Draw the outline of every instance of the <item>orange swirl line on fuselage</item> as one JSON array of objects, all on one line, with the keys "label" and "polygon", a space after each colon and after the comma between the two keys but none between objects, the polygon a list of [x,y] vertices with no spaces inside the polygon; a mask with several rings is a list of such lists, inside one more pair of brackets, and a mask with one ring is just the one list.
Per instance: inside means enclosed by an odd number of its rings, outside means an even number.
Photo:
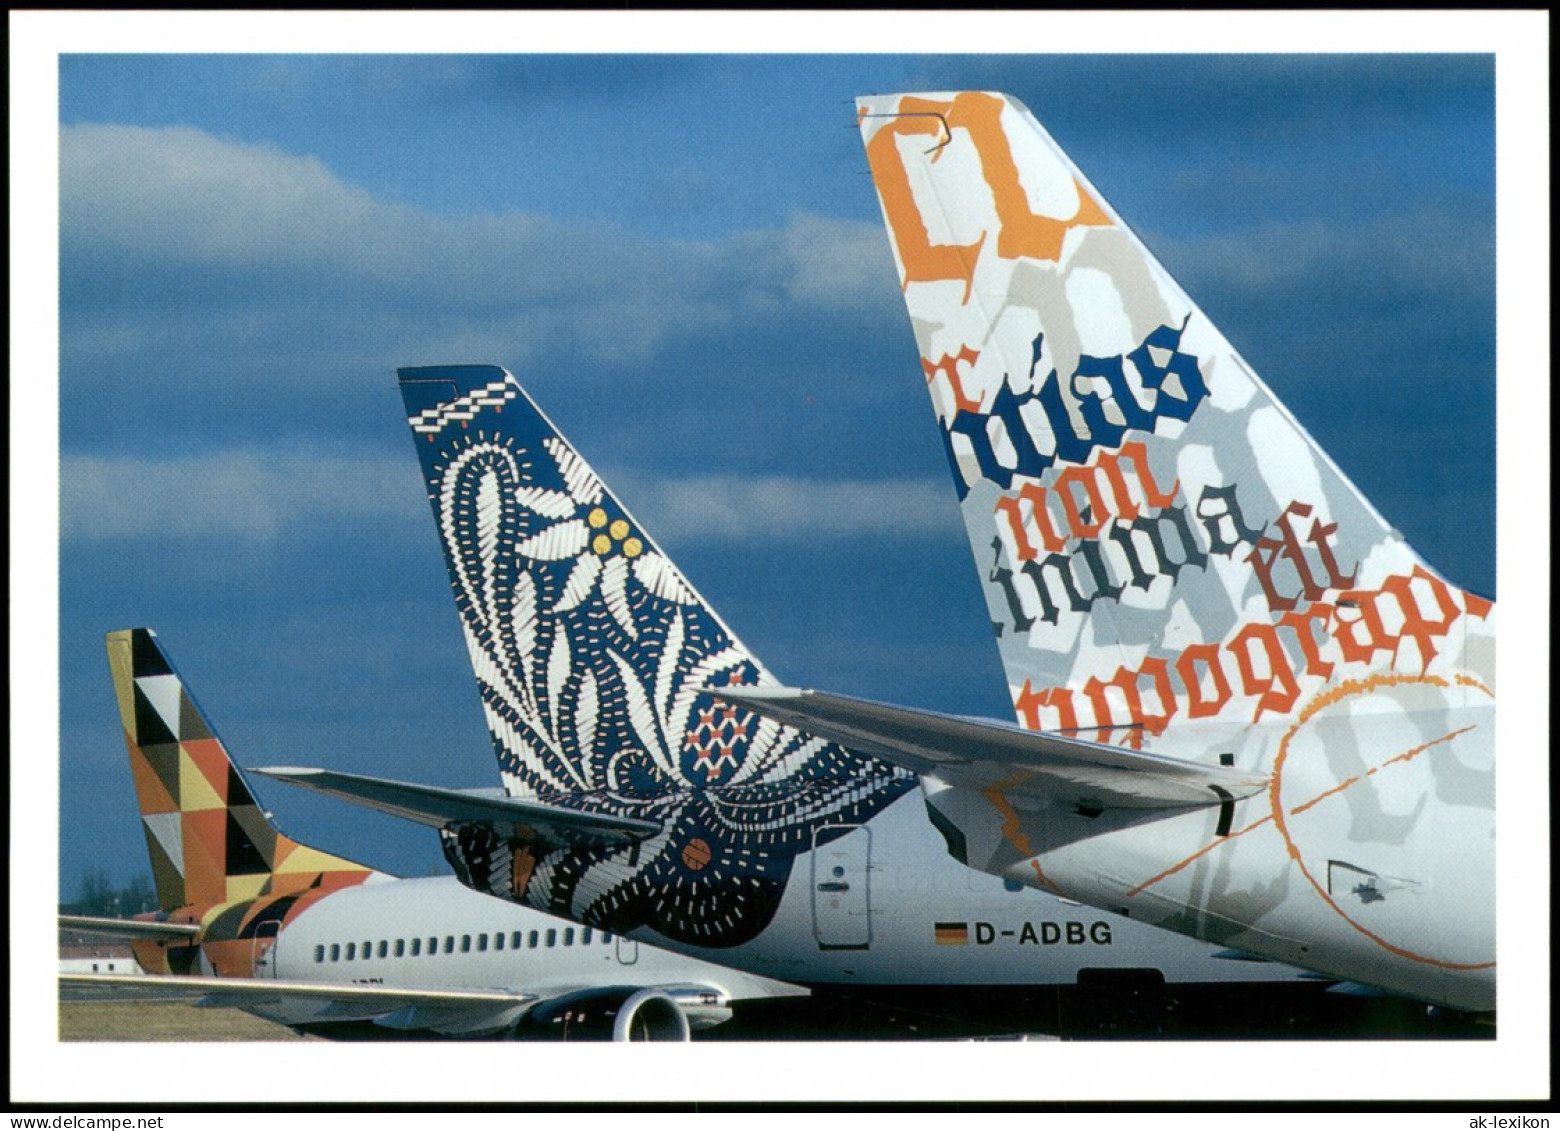
[{"label": "orange swirl line on fuselage", "polygon": [[[1352,928],[1390,952],[1408,960],[1443,969],[1472,971],[1493,968],[1494,960],[1481,963],[1452,963],[1431,958],[1392,943],[1355,921],[1337,903],[1306,867],[1300,851],[1289,835],[1278,800],[1283,764],[1288,752],[1288,742],[1309,717],[1304,715],[1283,739],[1274,766],[1271,789],[1273,801],[1273,816],[1290,855],[1305,878],[1329,907]],[[1476,728],[1470,725],[1413,748],[1384,762],[1369,773],[1394,763],[1408,761],[1434,746],[1445,743]],[[1318,797],[1288,812],[1291,816],[1322,799]],[[1335,789],[1328,794],[1339,792]]]},{"label": "orange swirl line on fuselage", "polygon": [[1216,839],[1189,856],[1147,880],[1126,894],[1129,898],[1137,895],[1147,888],[1176,873],[1215,848],[1230,842],[1272,820],[1270,813],[1238,831]]}]

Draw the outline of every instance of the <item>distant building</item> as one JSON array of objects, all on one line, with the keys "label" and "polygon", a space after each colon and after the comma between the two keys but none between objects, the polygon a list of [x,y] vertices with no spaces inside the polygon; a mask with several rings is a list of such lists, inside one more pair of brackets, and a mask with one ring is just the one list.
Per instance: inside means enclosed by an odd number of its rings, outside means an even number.
[{"label": "distant building", "polygon": [[93,973],[138,975],[145,973],[134,957],[128,944],[114,941],[68,941],[62,936],[59,948],[59,972],[63,974]]}]

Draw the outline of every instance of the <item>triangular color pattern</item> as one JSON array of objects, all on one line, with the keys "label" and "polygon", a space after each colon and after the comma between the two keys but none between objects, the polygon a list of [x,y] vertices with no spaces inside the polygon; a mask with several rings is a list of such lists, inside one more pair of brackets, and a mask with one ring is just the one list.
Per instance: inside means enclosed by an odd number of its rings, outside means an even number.
[{"label": "triangular color pattern", "polygon": [[179,748],[176,743],[170,741],[156,744],[141,743],[138,748],[143,759],[160,784],[172,803],[172,810],[180,808],[180,759]]},{"label": "triangular color pattern", "polygon": [[247,875],[229,875],[227,883],[227,898],[231,901],[254,899],[266,893],[267,884],[271,874],[267,873]]},{"label": "triangular color pattern", "polygon": [[277,861],[275,869],[278,874],[295,874],[305,872],[328,871],[347,871],[366,872],[368,869],[324,852],[301,845],[297,845],[282,859]]},{"label": "triangular color pattern", "polygon": [[177,738],[179,734],[180,713],[180,702],[182,695],[182,685],[178,676],[170,674],[136,678],[136,685],[152,706],[170,733]]},{"label": "triangular color pattern", "polygon": [[130,633],[117,632],[108,634],[107,648],[113,684],[123,729],[127,735],[134,736],[133,685],[133,666]]},{"label": "triangular color pattern", "polygon": [[177,813],[143,815],[143,829],[160,907],[164,910],[172,910],[186,904],[182,871],[183,863],[181,817]]},{"label": "triangular color pattern", "polygon": [[130,766],[139,804],[142,815],[174,813],[178,808],[177,802],[154,768],[143,750],[127,737]]},{"label": "triangular color pattern", "polygon": [[[228,790],[231,763],[220,742],[211,739],[193,740],[187,738],[180,742],[183,753],[200,774],[220,804],[227,805],[230,801]],[[189,798],[185,798],[185,807],[199,807],[191,805]]]},{"label": "triangular color pattern", "polygon": [[181,689],[179,724],[179,735],[182,741],[195,741],[215,738],[187,690]]},{"label": "triangular color pattern", "polygon": [[[239,805],[229,803],[230,821],[236,823],[265,862],[267,872],[271,869],[276,858],[277,846],[280,835],[269,823],[257,806],[251,802]],[[230,827],[229,836],[233,835]]]},{"label": "triangular color pattern", "polygon": [[154,638],[154,634],[145,629],[137,629],[130,632],[133,661],[133,672],[136,677],[151,676],[168,674],[171,669]]},{"label": "triangular color pattern", "polygon": [[143,747],[167,745],[176,743],[176,737],[138,682],[133,686],[134,712],[134,734],[136,742]]},{"label": "triangular color pattern", "polygon": [[182,817],[176,812],[143,815],[143,824],[149,836],[162,850],[178,874],[182,877],[184,868]]},{"label": "triangular color pattern", "polygon": [[186,749],[181,746],[179,762],[180,793],[179,797],[181,810],[188,813],[225,809],[226,805]]},{"label": "triangular color pattern", "polygon": [[222,902],[226,893],[226,870],[222,855],[225,849],[225,812],[221,810],[182,813],[186,896],[191,903]]},{"label": "triangular color pattern", "polygon": [[251,839],[238,819],[238,812],[229,808],[225,815],[225,849],[226,873],[230,880],[238,875],[270,874],[271,864]]}]

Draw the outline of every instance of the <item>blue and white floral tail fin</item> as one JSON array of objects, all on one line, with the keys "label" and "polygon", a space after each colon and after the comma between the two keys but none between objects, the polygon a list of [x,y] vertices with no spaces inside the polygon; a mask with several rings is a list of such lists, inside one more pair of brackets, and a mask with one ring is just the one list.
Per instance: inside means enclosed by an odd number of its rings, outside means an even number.
[{"label": "blue and white floral tail fin", "polygon": [[551,849],[524,832],[472,826],[446,832],[446,851],[476,887],[621,932],[649,926],[668,940],[725,947],[749,941],[771,920],[797,855],[871,816],[914,787],[914,775],[713,698],[709,689],[775,682],[505,370],[487,365],[401,369],[400,382],[487,721],[508,794],[565,809],[654,822],[661,832],[630,845]]},{"label": "blue and white floral tail fin", "polygon": [[491,365],[400,369],[402,390],[488,722],[510,794],[554,800],[594,794],[622,814],[655,798],[693,789],[807,790],[817,813],[856,814],[872,809],[870,781],[902,783],[903,774],[715,700],[706,688],[776,682],[507,372]]},{"label": "blue and white floral tail fin", "polygon": [[704,686],[774,682],[507,372],[491,365],[401,369],[400,380],[487,719],[510,793],[519,796],[549,796],[605,789],[631,796],[651,796],[675,782],[728,783],[738,774],[734,713],[701,693]]},{"label": "blue and white floral tail fin", "polygon": [[1020,103],[999,93],[965,92],[860,98],[859,123],[896,258],[926,380],[958,492],[1018,717],[1033,730],[1124,730],[1109,740],[1133,742],[1202,719],[1238,724],[1298,715],[1346,682],[1435,681],[1452,701],[1492,696],[1494,605],[1443,580],[1426,566],[1307,434]]}]

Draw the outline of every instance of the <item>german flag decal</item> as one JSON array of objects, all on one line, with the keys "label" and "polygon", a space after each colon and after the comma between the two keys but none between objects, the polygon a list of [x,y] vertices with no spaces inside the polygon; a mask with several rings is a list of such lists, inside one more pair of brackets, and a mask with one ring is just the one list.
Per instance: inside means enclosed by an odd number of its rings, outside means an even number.
[{"label": "german flag decal", "polygon": [[969,931],[968,924],[964,922],[936,922],[934,926],[934,936],[936,944],[940,946],[958,946],[967,945],[969,941]]}]

